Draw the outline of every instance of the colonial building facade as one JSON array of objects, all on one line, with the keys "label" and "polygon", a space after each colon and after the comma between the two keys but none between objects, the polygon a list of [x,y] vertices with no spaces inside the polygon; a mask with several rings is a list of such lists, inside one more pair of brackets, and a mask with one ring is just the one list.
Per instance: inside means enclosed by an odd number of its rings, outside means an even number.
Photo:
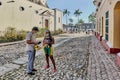
[{"label": "colonial building facade", "polygon": [[81,23],[83,24],[79,24],[79,27],[80,31],[88,31],[95,30],[95,25],[92,23]]},{"label": "colonial building facade", "polygon": [[4,30],[8,27],[14,27],[19,30],[23,29],[24,30],[32,30],[30,29],[34,26],[40,27],[38,28],[48,28],[52,31],[60,29],[62,29],[62,11],[58,9],[51,9],[49,8],[46,0],[0,0],[0,31]]},{"label": "colonial building facade", "polygon": [[106,48],[110,53],[116,53],[120,51],[120,0],[94,0],[94,4],[96,5],[96,20],[97,22],[96,27],[97,25],[96,30],[96,35],[101,41]]}]

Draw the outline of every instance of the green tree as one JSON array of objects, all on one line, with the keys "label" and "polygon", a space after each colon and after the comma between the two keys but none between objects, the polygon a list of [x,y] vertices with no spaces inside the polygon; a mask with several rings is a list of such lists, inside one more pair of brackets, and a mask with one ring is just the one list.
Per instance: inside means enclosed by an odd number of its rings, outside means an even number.
[{"label": "green tree", "polygon": [[70,21],[69,25],[72,26],[73,24],[73,19],[71,18],[69,18],[69,23]]},{"label": "green tree", "polygon": [[78,16],[78,23],[79,21],[79,16],[83,13],[78,9],[76,10],[75,10],[74,14],[77,18]]},{"label": "green tree", "polygon": [[95,14],[93,11],[89,16],[88,18],[89,22],[93,23],[94,25],[96,23],[96,19]]},{"label": "green tree", "polygon": [[68,24],[68,16],[70,15],[70,11],[69,11],[66,9],[64,9],[63,14],[63,16],[66,16],[66,24]]},{"label": "green tree", "polygon": [[84,20],[82,19],[80,19],[78,23],[79,24],[80,23],[84,23]]},{"label": "green tree", "polygon": [[69,20],[70,23],[73,23],[73,19],[71,17]]}]

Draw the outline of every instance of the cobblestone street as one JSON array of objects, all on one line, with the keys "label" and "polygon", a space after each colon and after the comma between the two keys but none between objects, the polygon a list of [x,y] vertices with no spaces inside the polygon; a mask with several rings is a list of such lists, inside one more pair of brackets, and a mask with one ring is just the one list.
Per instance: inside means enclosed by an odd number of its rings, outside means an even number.
[{"label": "cobblestone street", "polygon": [[[35,68],[38,70],[34,76],[30,76],[26,74],[26,63],[22,64],[12,63],[18,66],[17,68],[10,71],[0,76],[0,80],[120,80],[120,75],[119,68],[115,63],[115,58],[116,56],[112,54],[108,54],[100,43],[96,38],[95,36],[90,35],[78,36],[80,37],[71,35],[72,37],[71,39],[68,35],[69,38],[57,40],[56,44],[61,43],[55,47],[54,57],[56,62],[56,64],[58,71],[55,73],[53,73],[53,65],[51,64],[49,69],[45,70],[44,67],[46,65],[45,58],[43,51],[41,49],[37,54],[35,62]],[[67,41],[64,41],[65,39]],[[62,42],[63,40],[63,43],[60,42]]]},{"label": "cobblestone street", "polygon": [[0,80],[120,80],[120,0],[68,0],[11,0],[0,0]]}]

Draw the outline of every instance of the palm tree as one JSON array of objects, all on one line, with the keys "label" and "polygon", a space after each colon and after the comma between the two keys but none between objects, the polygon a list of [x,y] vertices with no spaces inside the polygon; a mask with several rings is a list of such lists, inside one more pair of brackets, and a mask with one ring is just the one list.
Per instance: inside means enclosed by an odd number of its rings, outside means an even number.
[{"label": "palm tree", "polygon": [[77,18],[78,16],[78,23],[79,21],[79,16],[83,13],[78,9],[76,10],[75,10],[74,14]]},{"label": "palm tree", "polygon": [[63,14],[63,16],[66,16],[66,24],[68,24],[68,22],[67,19],[68,21],[67,17],[68,17],[70,13],[71,12],[66,9],[64,9]]},{"label": "palm tree", "polygon": [[94,24],[96,23],[95,13],[93,11],[89,16],[89,18],[88,16],[89,22],[90,22]]}]

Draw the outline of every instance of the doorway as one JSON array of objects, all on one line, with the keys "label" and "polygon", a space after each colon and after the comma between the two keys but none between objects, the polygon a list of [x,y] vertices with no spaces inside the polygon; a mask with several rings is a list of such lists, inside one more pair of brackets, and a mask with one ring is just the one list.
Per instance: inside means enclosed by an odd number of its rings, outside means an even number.
[{"label": "doorway", "polygon": [[119,0],[115,6],[114,11],[114,46],[115,48],[119,48],[120,50],[120,2]]},{"label": "doorway", "polygon": [[45,21],[45,28],[49,28],[49,22],[47,18]]}]

